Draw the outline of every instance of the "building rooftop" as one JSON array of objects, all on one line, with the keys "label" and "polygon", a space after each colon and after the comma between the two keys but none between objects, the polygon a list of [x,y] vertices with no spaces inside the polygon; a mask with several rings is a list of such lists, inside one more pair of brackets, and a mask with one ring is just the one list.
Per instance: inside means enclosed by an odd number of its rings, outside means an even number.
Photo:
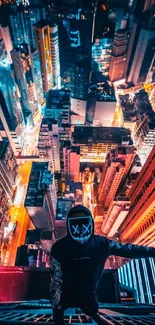
[{"label": "building rooftop", "polygon": [[46,108],[49,109],[68,109],[68,107],[70,104],[70,91],[68,90],[62,89],[60,90],[50,90],[48,93],[46,104]]},{"label": "building rooftop", "polygon": [[34,25],[34,26],[38,28],[42,28],[48,25],[49,25],[48,21],[43,19],[39,21]]},{"label": "building rooftop", "polygon": [[[52,125],[57,124],[57,121],[55,119],[51,118],[43,118],[41,125],[41,129],[46,125],[48,126],[48,130],[51,131],[53,130]],[[42,130],[40,130],[41,131],[42,133]]]},{"label": "building rooftop", "polygon": [[102,127],[82,126],[75,126],[74,131],[72,135],[74,145],[75,144],[87,144],[100,143],[121,144],[128,144],[132,145],[133,143],[131,136],[130,130],[128,129],[116,127]]},{"label": "building rooftop", "polygon": [[48,170],[48,163],[41,162],[37,163],[34,162],[32,165],[32,168],[29,181],[26,197],[25,202],[25,206],[27,207],[34,206],[41,207],[43,204],[44,197],[46,190],[47,186],[52,183],[52,176],[50,172]]},{"label": "building rooftop", "polygon": [[107,82],[102,82],[95,84],[91,85],[89,89],[89,97],[95,97],[97,101],[105,101],[116,102],[114,87],[109,82],[105,81]]},{"label": "building rooftop", "polygon": [[69,211],[72,207],[73,200],[71,199],[63,198],[59,198],[57,201],[56,216],[56,220],[65,220]]}]

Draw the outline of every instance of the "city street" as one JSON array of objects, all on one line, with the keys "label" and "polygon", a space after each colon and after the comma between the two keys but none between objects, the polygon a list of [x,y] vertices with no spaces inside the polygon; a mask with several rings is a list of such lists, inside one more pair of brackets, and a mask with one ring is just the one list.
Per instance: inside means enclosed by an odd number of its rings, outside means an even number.
[{"label": "city street", "polygon": [[83,196],[83,203],[92,213],[93,215],[93,212],[94,208],[92,203],[93,197],[93,183],[91,183],[87,182],[89,183],[84,183],[82,184]]}]

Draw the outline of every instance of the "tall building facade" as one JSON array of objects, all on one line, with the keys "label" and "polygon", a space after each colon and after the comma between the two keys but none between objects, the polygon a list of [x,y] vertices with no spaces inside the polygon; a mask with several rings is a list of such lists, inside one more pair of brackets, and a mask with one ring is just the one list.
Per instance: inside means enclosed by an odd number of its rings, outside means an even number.
[{"label": "tall building facade", "polygon": [[46,15],[45,9],[43,6],[37,5],[34,4],[34,3],[30,5],[25,7],[17,6],[16,5],[11,7],[10,10],[11,11],[9,15],[9,25],[14,48],[15,48],[22,44],[23,43],[28,43],[30,47],[33,52],[36,48],[36,43],[34,31],[33,27],[36,23],[42,19],[45,19]]},{"label": "tall building facade", "polygon": [[42,121],[40,129],[39,137],[38,142],[38,149],[40,158],[42,158],[48,161],[49,163],[49,168],[53,173],[56,172],[60,172],[60,150],[59,131],[57,121],[49,118],[48,119],[44,118]]},{"label": "tall building facade", "polygon": [[[14,77],[11,69],[10,62],[8,54],[9,48],[7,51],[5,38],[3,34],[3,32],[0,37],[0,63],[1,61],[0,70],[0,81],[1,79],[0,90],[1,94],[0,101],[1,107],[9,127],[10,131],[15,131],[15,129],[19,129],[21,125],[23,122],[23,117],[21,105],[20,103],[16,85]],[[9,47],[9,42],[8,45]],[[12,58],[11,61],[12,63]]]},{"label": "tall building facade", "polygon": [[155,265],[154,262],[154,258],[149,258],[145,259],[134,259],[129,262],[118,269],[119,282],[123,287],[124,285],[124,289],[128,287],[132,288],[135,292],[135,297],[136,303],[145,304],[150,304],[154,303],[154,289],[155,291],[154,282],[154,269]]},{"label": "tall building facade", "polygon": [[[5,93],[5,88],[2,88],[2,91],[0,88],[0,126],[1,124],[0,131],[0,135],[1,139],[8,138],[9,141],[14,154],[16,154],[22,150],[23,144],[22,134],[23,128],[22,121],[22,115],[20,103],[19,103],[15,93],[13,93],[13,98],[10,97],[10,93],[9,92]],[[8,84],[4,84],[4,87],[9,86],[9,82]],[[14,107],[16,108],[16,111],[13,111]],[[6,98],[3,96],[7,95]],[[16,105],[11,105],[12,103]],[[16,115],[12,114],[15,113]]]},{"label": "tall building facade", "polygon": [[69,178],[71,181],[75,182],[79,182],[79,178],[80,164],[80,152],[79,147],[73,147],[69,148],[63,148],[63,154],[64,166],[64,170],[65,176]]},{"label": "tall building facade", "polygon": [[130,168],[135,156],[135,152],[134,147],[126,146],[118,146],[117,148],[113,149],[111,149],[106,158],[100,183],[98,189],[98,202],[102,204],[103,208],[104,211],[107,212],[109,207],[117,192],[121,184],[125,178]]},{"label": "tall building facade", "polygon": [[13,202],[15,191],[15,185],[17,173],[17,163],[10,145],[9,144],[8,140],[6,138],[2,140],[0,140],[0,241],[1,253],[0,260],[1,266],[3,263],[3,259],[4,257],[2,253],[2,245],[4,242],[5,233],[6,227],[8,230],[8,226],[10,221],[10,209]]},{"label": "tall building facade", "polygon": [[[21,57],[23,52],[23,56],[25,56],[25,54],[22,47],[21,52],[19,48],[18,50],[13,49],[11,52],[11,56],[12,58],[14,71],[16,83],[17,83],[20,94],[22,105],[23,114],[25,122],[25,124],[30,125],[32,125],[32,114],[34,113],[30,103],[31,103],[31,87],[35,86],[30,83],[27,82],[26,74],[27,70],[27,68],[31,70],[30,61],[31,63],[30,58],[27,57],[28,60],[26,60],[26,57]],[[29,56],[28,52],[26,56]],[[29,74],[29,70],[28,69],[28,74]],[[31,82],[31,79],[28,81]],[[26,43],[25,46],[27,47]],[[29,87],[30,84],[30,89]]]},{"label": "tall building facade", "polygon": [[[25,81],[26,79],[28,97],[29,103],[31,110],[32,114],[36,113],[38,109],[38,97],[37,90],[35,82],[34,68],[33,64],[31,51],[29,45],[25,44],[23,44],[19,47],[18,48],[19,53],[20,51],[21,62],[23,67],[23,71],[25,75]],[[14,65],[14,62],[13,63]],[[15,72],[16,74],[16,71]]]},{"label": "tall building facade", "polygon": [[62,124],[69,124],[70,120],[70,91],[62,88],[63,89],[57,90],[50,90],[48,93],[46,104],[45,113],[45,117],[47,118],[51,118],[57,120],[59,128],[60,126],[61,128]]},{"label": "tall building facade", "polygon": [[116,237],[117,237],[118,230],[120,226],[126,217],[128,213],[130,205],[130,200],[128,197],[124,196],[116,196],[118,197],[114,197],[110,204],[104,220],[101,227],[101,231],[107,236],[111,238]]},{"label": "tall building facade", "polygon": [[88,89],[90,78],[90,73],[91,69],[90,65],[90,61],[88,61],[88,57],[87,59],[80,60],[75,63],[72,64],[72,70],[70,74],[71,90],[71,97],[77,99],[85,100],[87,99]]},{"label": "tall building facade", "polygon": [[124,121],[123,126],[126,128],[130,129],[132,136],[133,141],[135,146],[138,150],[140,149],[144,142],[145,137],[146,137],[150,127],[149,126],[149,121],[148,117],[146,113],[142,114],[135,115],[134,119],[133,116],[131,118],[128,114],[128,118],[124,116]]},{"label": "tall building facade", "polygon": [[23,43],[25,43],[29,44],[29,41],[27,32],[24,19],[24,15],[22,11],[17,8],[9,15],[9,24],[11,36],[13,44],[14,49]]},{"label": "tall building facade", "polygon": [[7,117],[8,114],[8,122],[11,128],[15,129],[18,123],[20,124],[22,121],[22,115],[20,119],[20,115],[17,107],[17,103],[14,103],[14,99],[18,100],[16,91],[15,86],[15,79],[10,77],[11,71],[10,66],[6,63],[7,57],[5,49],[3,40],[0,40],[0,61],[1,59],[0,75],[1,83],[0,88],[1,96],[0,101],[2,108],[6,106],[4,113]]},{"label": "tall building facade", "polygon": [[153,9],[148,10],[142,13],[140,19],[135,19],[132,29],[128,48],[127,61],[127,82],[131,82],[135,85],[139,82],[145,82],[154,54],[155,27],[155,18],[153,15]]},{"label": "tall building facade", "polygon": [[40,62],[38,50],[35,50],[32,54],[32,61],[34,72],[34,77],[36,88],[37,95],[38,99],[38,103],[40,106],[41,108],[44,105],[45,101],[44,97],[43,88],[42,78]]},{"label": "tall building facade", "polygon": [[110,80],[113,82],[123,79],[124,79],[125,75],[126,67],[127,49],[128,45],[128,33],[126,29],[119,29],[115,34],[113,46],[113,48],[110,61],[109,76]]},{"label": "tall building facade", "polygon": [[104,36],[106,37],[100,38],[96,38],[94,43],[92,47],[92,80],[96,80],[98,73],[99,75],[99,79],[104,76],[104,77],[108,77],[109,69],[110,65],[110,61],[113,45],[113,38],[111,37],[107,37],[107,35]]},{"label": "tall building facade", "polygon": [[31,50],[32,51],[36,50],[37,47],[36,42],[34,30],[34,25],[39,21],[46,18],[46,12],[44,7],[38,6],[38,8],[35,6],[28,6],[23,10],[23,14],[26,31],[28,37],[29,43]]},{"label": "tall building facade", "polygon": [[60,65],[59,48],[59,40],[58,29],[58,25],[54,24],[52,25],[50,25],[50,36],[51,54],[52,58],[53,76],[53,86],[58,89],[61,87],[61,82],[60,69]]},{"label": "tall building facade", "polygon": [[154,83],[155,79],[155,53],[154,55],[151,63],[147,74],[146,81],[145,80],[146,84]]},{"label": "tall building facade", "polygon": [[144,10],[143,8],[144,11],[151,8],[153,5],[154,3],[155,5],[155,1],[153,0],[145,0],[144,5]]},{"label": "tall building facade", "polygon": [[46,21],[42,20],[43,21],[39,21],[34,27],[36,42],[39,55],[40,58],[41,68],[42,77],[43,87],[44,92],[46,93],[51,89],[53,85],[52,72],[52,60],[51,53],[50,34],[50,28]]},{"label": "tall building facade", "polygon": [[11,38],[10,33],[8,26],[5,27],[1,26],[0,27],[0,37],[3,41],[4,43],[5,49],[7,53],[8,60],[11,65],[12,61],[10,53],[13,47]]},{"label": "tall building facade", "polygon": [[91,65],[91,51],[92,31],[92,11],[91,13],[91,17],[89,20],[86,14],[82,14],[82,12],[79,8],[79,15],[75,16],[70,13],[59,25],[60,52],[61,73],[62,81],[65,87],[69,88],[71,91],[71,97],[78,99],[85,100],[87,96],[88,86],[90,77]]},{"label": "tall building facade", "polygon": [[122,242],[123,241],[141,245],[149,246],[154,246],[154,222],[155,214],[154,216],[155,206],[155,163],[154,165],[155,157],[155,146],[154,146],[147,160],[128,194],[131,201],[130,209],[128,214],[126,218],[121,226],[119,230],[119,236]]},{"label": "tall building facade", "polygon": [[[55,195],[51,186],[53,182],[53,176],[49,170],[48,172],[48,163],[40,162],[38,163],[33,163],[28,186],[27,191],[26,197],[24,205],[36,229],[48,230],[52,230],[54,228],[55,214],[55,203],[53,197],[55,200]],[[52,205],[54,201],[54,206]]]},{"label": "tall building facade", "polygon": [[0,175],[1,173],[0,182],[0,186],[2,190],[3,191],[10,202],[10,203],[13,202],[13,199],[15,191],[15,182],[17,174],[17,163],[12,150],[7,139],[0,141],[0,149],[1,147],[0,156]]},{"label": "tall building facade", "polygon": [[145,136],[142,143],[141,142],[141,146],[138,149],[138,154],[141,161],[142,167],[145,164],[155,144],[155,131],[154,127],[152,128],[150,128],[148,132]]}]

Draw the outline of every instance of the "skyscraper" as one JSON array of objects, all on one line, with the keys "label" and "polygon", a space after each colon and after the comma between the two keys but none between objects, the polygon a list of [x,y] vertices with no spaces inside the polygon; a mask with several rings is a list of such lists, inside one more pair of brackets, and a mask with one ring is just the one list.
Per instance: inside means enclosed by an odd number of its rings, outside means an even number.
[{"label": "skyscraper", "polygon": [[[123,288],[130,287],[136,294],[136,302],[143,305],[148,304],[153,304],[153,300],[154,296],[153,294],[154,290],[154,258],[148,258],[146,259],[133,259],[127,263],[126,263],[118,269],[119,281],[121,285]],[[147,287],[146,285],[147,282]]]},{"label": "skyscraper", "polygon": [[80,164],[80,149],[77,145],[77,147],[65,148],[63,148],[63,152],[64,170],[65,176],[67,177],[74,182],[79,182],[79,178]]},{"label": "skyscraper", "polygon": [[27,32],[25,24],[24,17],[23,13],[21,9],[18,8],[20,7],[15,7],[15,10],[12,10],[11,14],[9,15],[9,19],[11,36],[13,44],[14,49],[23,43],[25,43],[29,44],[29,41]]},{"label": "skyscraper", "polygon": [[[22,134],[23,128],[23,115],[21,110],[21,106],[17,96],[15,86],[11,77],[11,81],[10,79],[10,71],[0,69],[1,81],[4,82],[1,87],[0,92],[0,123],[1,125],[0,132],[2,139],[7,137],[9,141],[14,154],[16,154],[21,151],[23,144]],[[7,83],[6,81],[7,78]]]},{"label": "skyscraper", "polygon": [[90,78],[90,60],[89,62],[87,57],[86,59],[80,60],[76,62],[76,63],[72,65],[72,71],[70,75],[71,87],[71,97],[76,99],[87,100],[88,89]]},{"label": "skyscraper", "polygon": [[[19,91],[17,90],[17,86],[12,71],[11,67],[9,63],[9,59],[5,45],[6,44],[3,39],[0,39],[0,63],[1,61],[0,68],[0,106],[1,104],[0,113],[0,117],[2,125],[2,129],[1,133],[6,132],[2,137],[8,137],[12,147],[14,153],[21,150],[22,146],[21,136],[24,123],[24,118],[22,110],[21,103],[19,97]],[[9,42],[8,45],[9,47]]]},{"label": "skyscraper", "polygon": [[136,116],[133,119],[133,113],[131,118],[131,116],[128,108],[128,112],[126,111],[125,113],[123,110],[124,116],[124,121],[123,126],[126,128],[130,129],[135,147],[139,150],[144,142],[144,140],[146,136],[149,131],[149,121],[148,117],[146,113],[134,115]]},{"label": "skyscraper", "polygon": [[1,106],[4,105],[8,106],[5,109],[4,115],[6,112],[6,117],[8,113],[8,123],[11,123],[8,125],[15,129],[16,125],[17,127],[16,111],[13,106],[12,94],[14,90],[15,85],[14,78],[11,78],[11,71],[8,60],[7,53],[5,50],[5,45],[3,40],[1,38],[0,41],[0,58],[1,62],[0,71],[0,77],[1,81],[0,83],[1,99],[0,97]]},{"label": "skyscraper", "polygon": [[130,200],[128,197],[124,196],[116,196],[118,197],[114,197],[110,204],[104,220],[102,224],[101,231],[107,236],[111,238],[115,236],[116,236],[117,233],[120,226],[126,217],[128,213],[130,204]]},{"label": "skyscraper", "polygon": [[110,60],[112,51],[113,43],[113,39],[112,35],[108,35],[108,34],[109,33],[105,34],[103,38],[96,38],[94,43],[92,47],[92,81],[94,80],[101,81],[102,79],[102,77],[107,77],[109,72]]},{"label": "skyscraper", "polygon": [[52,60],[51,53],[50,34],[50,28],[46,21],[42,20],[35,24],[34,28],[36,40],[37,47],[40,59],[41,67],[42,79],[43,85],[43,89],[45,93],[49,91],[52,87],[53,86],[52,71]]},{"label": "skyscraper", "polygon": [[13,43],[13,44],[15,48],[23,43],[27,43],[30,47],[33,52],[36,48],[36,43],[34,31],[33,27],[36,23],[42,19],[45,19],[46,14],[45,13],[45,8],[33,3],[33,5],[28,6],[24,7],[15,5],[9,8],[11,12],[9,15],[9,22],[11,35]]},{"label": "skyscraper", "polygon": [[155,167],[154,163],[155,157],[155,146],[154,146],[147,160],[137,178],[130,190],[128,194],[130,198],[131,202],[129,213],[121,226],[119,230],[119,235],[121,240],[123,241],[141,245],[151,246],[154,245],[155,236],[154,231],[154,222],[155,214],[154,216],[155,206]]},{"label": "skyscraper", "polygon": [[51,118],[57,120],[59,128],[60,126],[61,128],[62,124],[68,124],[70,121],[70,91],[62,88],[63,89],[57,90],[51,90],[48,92],[46,104],[45,113],[45,117],[47,118]]},{"label": "skyscraper", "polygon": [[25,26],[29,42],[27,43],[30,45],[31,51],[37,50],[36,49],[37,47],[36,42],[34,30],[34,25],[39,21],[46,18],[46,15],[45,8],[38,6],[39,7],[30,5],[32,6],[28,7],[27,7],[23,10],[23,14]]},{"label": "skyscraper", "polygon": [[0,27],[0,39],[2,39],[4,43],[5,49],[7,53],[7,56],[9,60],[10,65],[12,62],[12,61],[11,57],[10,52],[12,49],[12,41],[10,36],[10,32],[8,26],[5,27],[1,26]]},{"label": "skyscraper", "polygon": [[146,84],[152,83],[153,82],[154,84],[155,80],[155,53],[152,60],[152,61],[150,65],[150,66],[146,79]]},{"label": "skyscraper", "polygon": [[[27,193],[24,206],[27,210],[36,229],[52,230],[54,228],[55,212],[55,203],[53,200],[52,196],[54,195],[53,191],[53,187],[51,188],[53,181],[53,176],[49,170],[48,172],[48,163],[41,162],[37,163],[33,163],[28,186]],[[54,202],[54,206],[53,207],[53,202]]]},{"label": "skyscraper", "polygon": [[135,155],[134,147],[122,145],[114,149],[111,149],[107,155],[103,168],[103,172],[101,178],[101,179],[98,190],[98,202],[102,204],[103,208],[103,209],[106,213],[108,209],[118,190],[121,184],[125,178],[129,170],[134,159]]},{"label": "skyscraper", "polygon": [[0,188],[5,194],[5,195],[11,204],[13,202],[13,198],[15,191],[15,182],[17,174],[17,163],[12,150],[7,139],[6,138],[2,141],[0,141]]},{"label": "skyscraper", "polygon": [[137,82],[144,82],[147,78],[148,71],[150,68],[154,54],[155,27],[155,17],[153,16],[154,10],[153,8],[142,13],[139,20],[135,19],[132,29],[128,48],[127,59],[127,82],[132,82],[135,86]]},{"label": "skyscraper", "polygon": [[[8,225],[10,226],[9,224],[10,218],[10,209],[13,202],[15,191],[15,184],[17,173],[17,163],[10,145],[9,144],[8,140],[6,138],[2,140],[0,140],[0,246],[2,249],[2,244],[6,235],[5,230],[9,228]],[[3,264],[4,260],[3,261],[4,256],[2,254],[2,250],[1,252],[1,256],[0,263]]]},{"label": "skyscraper", "polygon": [[60,148],[59,133],[57,121],[50,118],[46,119],[45,117],[42,121],[39,135],[38,144],[39,156],[49,162],[49,168],[53,173],[56,172],[60,172]]},{"label": "skyscraper", "polygon": [[60,67],[59,49],[58,26],[59,25],[54,24],[50,24],[50,42],[51,50],[52,62],[53,72],[52,70],[53,76],[53,83],[54,87],[59,89],[61,85]]},{"label": "skyscraper", "polygon": [[45,101],[43,91],[43,87],[41,71],[39,55],[38,50],[35,50],[32,54],[32,63],[34,71],[34,80],[35,82],[37,95],[38,99],[38,103],[40,106],[41,108],[44,105]]},{"label": "skyscraper", "polygon": [[88,19],[87,15],[82,15],[80,10],[80,13],[78,17],[74,17],[72,14],[63,20],[59,25],[60,52],[61,75],[65,87],[65,83],[71,91],[71,97],[78,99],[86,100],[87,95],[88,85],[90,77],[91,65],[91,49],[92,27],[92,20]]},{"label": "skyscraper", "polygon": [[32,63],[31,58],[31,54],[29,46],[26,44],[24,44],[19,46],[15,51],[15,49],[11,51],[11,54],[12,58],[15,77],[20,93],[22,104],[23,110],[23,114],[25,119],[25,123],[30,124],[32,124],[32,115],[36,112],[37,108],[37,97],[36,90],[34,82],[34,76]]},{"label": "skyscraper", "polygon": [[113,82],[123,79],[124,79],[125,76],[126,66],[127,48],[128,44],[128,34],[126,29],[119,29],[115,34],[113,46],[113,48],[110,61],[109,76],[110,80]]},{"label": "skyscraper", "polygon": [[153,124],[151,127],[150,125],[150,128],[148,132],[143,139],[143,142],[142,140],[141,144],[138,149],[138,154],[140,158],[142,166],[145,164],[155,144],[155,129]]},{"label": "skyscraper", "polygon": [[154,3],[155,5],[155,1],[153,0],[145,0],[144,7],[143,11],[144,9],[144,11],[151,8],[153,5]]},{"label": "skyscraper", "polygon": [[115,31],[117,32],[121,27],[122,22],[124,15],[126,7],[127,9],[128,2],[125,1],[127,0],[115,0],[111,2],[111,6],[110,7],[111,9],[109,15],[109,19],[113,21],[114,20],[116,24]]}]

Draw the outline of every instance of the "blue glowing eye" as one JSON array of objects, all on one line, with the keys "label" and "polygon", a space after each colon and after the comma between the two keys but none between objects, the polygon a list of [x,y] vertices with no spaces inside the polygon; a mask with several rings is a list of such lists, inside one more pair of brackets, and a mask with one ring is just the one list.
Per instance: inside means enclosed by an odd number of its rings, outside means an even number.
[{"label": "blue glowing eye", "polygon": [[83,232],[84,234],[88,232],[89,233],[90,232],[89,228],[91,224],[85,225],[86,224],[81,225],[83,226]]},{"label": "blue glowing eye", "polygon": [[72,227],[74,231],[75,232],[72,234],[76,235],[74,234],[79,234],[78,226],[79,227],[77,224],[76,226],[72,225]]}]

